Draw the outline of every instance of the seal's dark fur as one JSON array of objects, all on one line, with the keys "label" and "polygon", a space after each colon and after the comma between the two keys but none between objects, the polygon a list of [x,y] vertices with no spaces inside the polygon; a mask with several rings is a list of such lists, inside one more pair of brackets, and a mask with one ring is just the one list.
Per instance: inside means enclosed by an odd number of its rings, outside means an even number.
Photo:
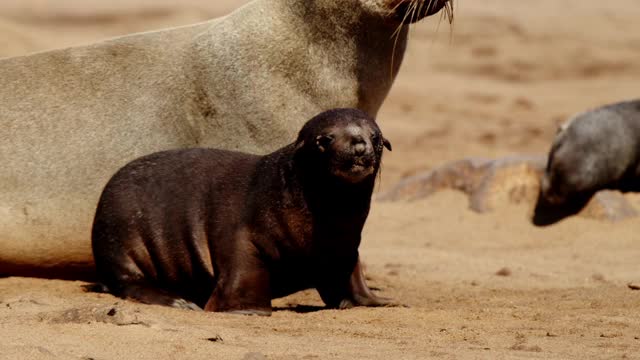
[{"label": "seal's dark fur", "polygon": [[324,302],[331,307],[354,305],[382,305],[367,289],[359,289],[352,276],[362,276],[358,263],[358,248],[384,146],[390,147],[373,120],[359,110],[337,109],[320,114],[306,123],[295,142],[266,156],[256,156],[243,153],[201,148],[160,152],[133,161],[117,172],[105,187],[97,208],[92,234],[92,245],[99,278],[115,295],[136,299],[143,302],[193,308],[193,303],[212,311],[233,311],[267,314],[271,311],[270,300],[307,288],[317,288]]}]

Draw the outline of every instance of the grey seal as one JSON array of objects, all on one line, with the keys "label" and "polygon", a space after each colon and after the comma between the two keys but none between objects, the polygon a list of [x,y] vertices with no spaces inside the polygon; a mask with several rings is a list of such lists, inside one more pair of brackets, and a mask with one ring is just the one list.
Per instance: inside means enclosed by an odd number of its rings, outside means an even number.
[{"label": "grey seal", "polygon": [[602,189],[615,189],[623,191],[636,191],[640,189],[640,100],[631,100],[603,106],[574,116],[559,128],[551,147],[548,158],[546,169],[542,177],[540,195],[533,223],[542,225],[555,222],[559,218],[576,213],[586,204],[593,194]]}]

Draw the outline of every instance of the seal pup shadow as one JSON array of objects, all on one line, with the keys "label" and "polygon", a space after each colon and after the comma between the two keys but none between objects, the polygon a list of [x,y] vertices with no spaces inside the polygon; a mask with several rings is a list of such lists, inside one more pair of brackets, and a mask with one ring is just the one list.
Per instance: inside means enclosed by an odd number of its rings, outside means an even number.
[{"label": "seal pup shadow", "polygon": [[376,297],[366,284],[358,254],[362,230],[369,212],[372,193],[380,166],[384,146],[391,151],[391,145],[382,135],[375,121],[362,111],[351,109],[335,109],[317,115],[303,126],[295,142],[265,156],[213,149],[199,148],[172,150],[151,154],[133,161],[122,168],[108,182],[99,200],[92,230],[92,246],[99,280],[114,295],[142,302],[190,309],[264,315],[271,314],[271,299],[285,296],[304,289],[315,288],[329,308],[390,305],[390,300]]}]

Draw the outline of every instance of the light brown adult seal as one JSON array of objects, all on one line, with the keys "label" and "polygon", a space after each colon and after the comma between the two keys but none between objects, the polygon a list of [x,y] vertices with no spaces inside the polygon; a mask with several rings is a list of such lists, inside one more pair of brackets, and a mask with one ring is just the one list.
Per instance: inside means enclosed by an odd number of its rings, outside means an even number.
[{"label": "light brown adult seal", "polygon": [[113,172],[129,161],[145,154],[172,148],[200,146],[265,153],[285,145],[307,119],[322,111],[339,107],[358,108],[375,117],[395,78],[406,46],[408,27],[401,25],[435,13],[451,3],[446,0],[255,0],[224,17],[196,25],[127,36],[92,45],[0,60],[0,161],[3,167],[0,173],[0,273],[52,277],[91,277],[93,265],[90,243],[91,216],[102,186]]},{"label": "light brown adult seal", "polygon": [[135,160],[118,171],[107,184],[98,203],[92,233],[92,244],[99,280],[115,295],[148,303],[180,307],[264,315],[271,314],[271,299],[315,287],[328,307],[344,308],[356,305],[379,306],[389,302],[370,293],[357,266],[361,233],[369,212],[371,198],[384,147],[392,149],[373,119],[361,111],[352,109],[336,109],[319,114],[304,125],[295,142],[265,156],[207,148],[182,149],[159,152]]}]

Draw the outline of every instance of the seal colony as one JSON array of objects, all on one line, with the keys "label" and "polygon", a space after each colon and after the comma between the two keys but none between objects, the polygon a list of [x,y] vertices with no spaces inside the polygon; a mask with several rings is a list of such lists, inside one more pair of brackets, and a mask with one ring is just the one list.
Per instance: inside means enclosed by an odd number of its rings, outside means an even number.
[{"label": "seal colony", "polygon": [[296,141],[266,156],[203,148],[172,150],[152,154],[133,161],[118,171],[106,185],[97,207],[92,234],[92,245],[99,280],[115,295],[147,303],[189,308],[203,307],[207,310],[266,315],[271,313],[271,299],[309,288],[316,288],[326,305],[333,308],[345,308],[357,305],[380,306],[389,302],[372,294],[355,268],[358,263],[358,250],[384,148],[391,150],[391,145],[382,135],[374,120],[361,111],[349,109],[337,109],[320,114],[307,122],[300,131]]},{"label": "seal colony", "polygon": [[91,216],[102,185],[115,170],[134,158],[166,149],[202,146],[264,154],[286,144],[305,120],[325,110],[340,107],[358,108],[375,117],[397,74],[406,46],[409,23],[450,8],[452,0],[255,0],[224,17],[195,25],[127,36],[96,44],[0,60],[0,139],[0,157],[3,167],[0,177],[0,274],[71,278],[90,278],[94,277],[90,241]]}]

